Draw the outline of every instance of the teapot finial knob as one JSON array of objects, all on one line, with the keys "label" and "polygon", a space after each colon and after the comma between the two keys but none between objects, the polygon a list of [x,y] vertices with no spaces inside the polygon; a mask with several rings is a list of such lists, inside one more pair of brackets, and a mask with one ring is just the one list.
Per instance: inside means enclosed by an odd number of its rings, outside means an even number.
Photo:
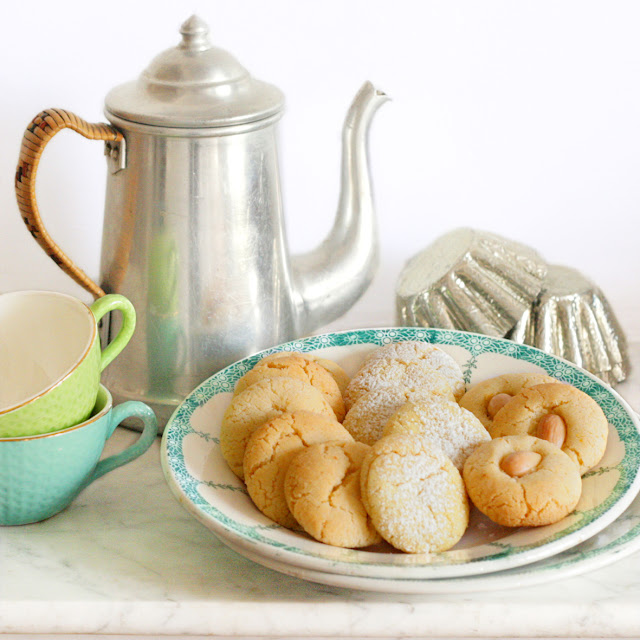
[{"label": "teapot finial knob", "polygon": [[183,39],[179,46],[190,51],[202,51],[210,48],[210,43],[208,37],[209,28],[206,22],[198,16],[194,14],[182,24],[180,29]]}]

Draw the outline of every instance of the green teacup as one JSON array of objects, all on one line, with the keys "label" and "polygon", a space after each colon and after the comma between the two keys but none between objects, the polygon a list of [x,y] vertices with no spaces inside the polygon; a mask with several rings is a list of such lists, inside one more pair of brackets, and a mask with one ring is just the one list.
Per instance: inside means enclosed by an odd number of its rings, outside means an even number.
[{"label": "green teacup", "polygon": [[[124,296],[113,294],[107,295],[99,299],[89,307],[76,298],[61,293],[40,291],[22,291],[0,295],[0,438],[35,435],[63,429],[86,420],[95,404],[102,370],[114,359],[127,344],[135,328],[136,317],[134,307]],[[123,322],[119,333],[105,349],[101,350],[97,327],[98,322],[107,312],[118,309],[123,313]]]},{"label": "green teacup", "polygon": [[[112,396],[106,388],[100,385],[96,404],[91,418],[81,424],[53,433],[27,437],[0,439],[0,525],[16,525],[37,522],[53,516],[70,504],[83,489],[100,476],[138,457],[150,447],[158,432],[157,419],[151,408],[141,402],[131,401],[112,407]],[[136,442],[121,452],[99,461],[106,441],[121,422],[128,418],[140,418],[143,423],[143,430]]]}]

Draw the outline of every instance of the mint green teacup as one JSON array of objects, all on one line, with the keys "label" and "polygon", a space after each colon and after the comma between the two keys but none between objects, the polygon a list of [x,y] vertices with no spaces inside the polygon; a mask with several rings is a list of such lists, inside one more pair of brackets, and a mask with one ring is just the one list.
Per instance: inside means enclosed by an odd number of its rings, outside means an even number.
[{"label": "mint green teacup", "polygon": [[[41,291],[21,291],[0,295],[0,438],[42,434],[66,428],[86,420],[95,404],[102,371],[125,347],[134,331],[136,318],[133,306],[124,296],[112,294],[100,298],[89,307],[74,297],[61,293]],[[123,313],[123,322],[119,333],[105,349],[101,350],[97,327],[98,322],[107,312],[118,309]]]},{"label": "mint green teacup", "polygon": [[[141,402],[131,401],[112,407],[112,396],[106,388],[100,384],[96,405],[91,417],[81,424],[53,433],[27,437],[0,439],[0,525],[15,525],[33,523],[49,518],[68,506],[83,489],[100,476],[138,457],[150,447],[158,432],[157,419],[151,408]],[[121,422],[128,418],[139,418],[143,424],[142,432],[136,442],[121,452],[99,461],[106,441]]]}]

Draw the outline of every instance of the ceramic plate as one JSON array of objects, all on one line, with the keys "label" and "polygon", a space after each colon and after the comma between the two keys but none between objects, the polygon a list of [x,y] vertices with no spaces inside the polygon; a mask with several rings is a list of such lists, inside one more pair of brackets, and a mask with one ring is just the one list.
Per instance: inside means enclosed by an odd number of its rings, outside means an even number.
[{"label": "ceramic plate", "polygon": [[615,563],[640,550],[640,498],[636,497],[628,509],[618,518],[601,532],[573,548],[541,561],[521,567],[484,576],[472,576],[456,578],[431,580],[417,579],[381,579],[321,572],[281,563],[265,558],[222,537],[221,540],[231,548],[252,561],[285,574],[320,584],[345,588],[386,593],[413,594],[439,594],[490,591],[534,586],[558,580],[571,578]]},{"label": "ceramic plate", "polygon": [[[190,513],[225,540],[260,557],[276,563],[318,572],[378,579],[429,579],[476,575],[509,569],[542,560],[579,544],[603,529],[627,508],[640,488],[640,438],[638,421],[628,405],[611,389],[592,375],[572,364],[525,345],[470,333],[436,329],[399,328],[348,331],[311,337],[276,347],[237,362],[214,375],[189,395],[169,420],[163,435],[162,460],[166,479],[175,496]],[[267,354],[279,350],[309,352],[339,362],[350,375],[355,372],[366,355],[380,345],[403,340],[419,340],[436,344],[456,359],[462,369],[468,386],[490,377],[509,372],[544,372],[581,389],[597,401],[607,416],[610,428],[607,450],[601,463],[584,476],[582,497],[575,511],[560,522],[545,527],[509,529],[495,525],[474,510],[469,528],[460,542],[450,551],[428,554],[401,554],[386,546],[361,550],[342,549],[318,543],[305,535],[282,528],[261,514],[250,501],[243,483],[231,472],[220,454],[218,439],[222,414],[228,405],[236,381]]]}]

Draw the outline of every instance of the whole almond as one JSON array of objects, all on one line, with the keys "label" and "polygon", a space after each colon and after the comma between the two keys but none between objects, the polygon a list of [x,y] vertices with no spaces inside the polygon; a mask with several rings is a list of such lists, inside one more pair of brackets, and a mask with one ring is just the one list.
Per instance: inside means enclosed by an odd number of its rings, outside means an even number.
[{"label": "whole almond", "polygon": [[488,401],[487,406],[487,412],[492,419],[493,419],[499,410],[512,399],[513,396],[507,393],[500,393],[495,395]]},{"label": "whole almond", "polygon": [[561,448],[564,443],[566,436],[566,425],[562,417],[556,414],[547,414],[540,419],[536,433],[537,437],[548,441]]},{"label": "whole almond", "polygon": [[542,456],[538,453],[530,451],[517,451],[509,454],[502,458],[500,465],[501,469],[508,475],[512,477],[520,477],[529,473],[535,469],[542,459]]}]

